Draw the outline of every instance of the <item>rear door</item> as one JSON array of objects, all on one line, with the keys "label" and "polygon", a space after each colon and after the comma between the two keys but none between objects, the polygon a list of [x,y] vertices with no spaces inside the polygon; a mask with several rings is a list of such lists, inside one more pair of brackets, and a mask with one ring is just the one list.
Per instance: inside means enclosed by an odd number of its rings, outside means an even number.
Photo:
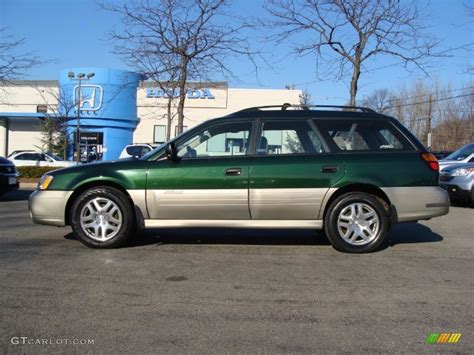
[{"label": "rear door", "polygon": [[437,185],[438,173],[426,168],[426,162],[421,159],[419,153],[411,143],[405,138],[404,134],[388,121],[383,119],[360,118],[351,120],[343,119],[319,119],[316,123],[319,130],[332,150],[344,157],[346,168],[346,173],[344,177],[344,184],[355,183],[365,183],[380,187],[424,186]]},{"label": "rear door", "polygon": [[250,170],[249,195],[250,210],[252,219],[267,220],[317,220],[324,197],[328,191],[344,174],[344,163],[340,156],[332,155],[315,126],[310,120],[302,119],[283,120],[279,119],[265,119],[260,122],[255,153],[252,158]]}]

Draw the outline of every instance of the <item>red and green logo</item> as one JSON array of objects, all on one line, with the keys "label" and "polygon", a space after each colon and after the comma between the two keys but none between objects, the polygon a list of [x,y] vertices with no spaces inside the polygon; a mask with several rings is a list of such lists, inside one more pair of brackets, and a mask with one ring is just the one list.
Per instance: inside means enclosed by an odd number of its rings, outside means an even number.
[{"label": "red and green logo", "polygon": [[427,338],[426,341],[427,344],[439,344],[458,343],[462,335],[461,333],[430,333]]}]

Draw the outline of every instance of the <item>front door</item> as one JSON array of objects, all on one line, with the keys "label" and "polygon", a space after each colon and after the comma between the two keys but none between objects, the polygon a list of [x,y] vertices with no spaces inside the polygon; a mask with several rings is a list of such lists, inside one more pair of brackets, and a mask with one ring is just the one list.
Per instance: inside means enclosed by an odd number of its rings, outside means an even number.
[{"label": "front door", "polygon": [[249,199],[251,218],[259,220],[317,220],[322,201],[331,186],[344,175],[344,160],[339,156],[329,153],[327,147],[313,124],[305,120],[284,121],[280,120],[267,120],[262,122],[256,148],[256,154],[252,159],[250,172]]},{"label": "front door", "polygon": [[248,155],[248,150],[252,126],[252,122],[233,122],[225,121],[220,123],[210,124],[189,132],[176,142],[178,155],[181,160],[177,162],[173,162],[164,158],[150,163],[146,196],[149,215],[153,219],[220,219],[225,220],[250,218],[248,203],[248,188],[250,159]]}]

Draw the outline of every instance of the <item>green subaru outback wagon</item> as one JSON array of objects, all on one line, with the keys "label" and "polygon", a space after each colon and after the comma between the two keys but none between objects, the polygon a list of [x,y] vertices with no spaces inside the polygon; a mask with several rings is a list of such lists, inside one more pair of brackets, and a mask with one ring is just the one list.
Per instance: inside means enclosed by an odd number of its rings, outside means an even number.
[{"label": "green subaru outback wagon", "polygon": [[293,107],[285,106],[251,108],[203,123],[150,152],[141,158],[76,166],[51,172],[43,176],[36,191],[30,196],[29,207],[34,222],[60,226],[70,225],[78,238],[87,246],[98,248],[118,247],[131,238],[138,229],[162,227],[277,228],[298,228],[323,230],[334,247],[341,251],[359,253],[374,251],[387,241],[387,233],[394,223],[428,219],[447,214],[449,209],[449,196],[438,185],[438,162],[404,126],[394,119],[365,108]]}]

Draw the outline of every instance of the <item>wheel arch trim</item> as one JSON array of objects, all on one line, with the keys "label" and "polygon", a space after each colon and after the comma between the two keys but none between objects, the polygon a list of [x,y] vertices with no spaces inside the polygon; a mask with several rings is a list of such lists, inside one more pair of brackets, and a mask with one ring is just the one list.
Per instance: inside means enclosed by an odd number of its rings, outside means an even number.
[{"label": "wheel arch trim", "polygon": [[71,195],[69,196],[64,213],[64,220],[66,225],[70,225],[71,212],[73,203],[83,192],[91,188],[104,186],[105,187],[110,187],[118,189],[126,195],[134,209],[138,225],[142,224],[143,219],[148,217],[146,206],[145,194],[145,190],[133,190],[127,189],[120,183],[113,179],[97,179],[93,180],[88,180],[75,187]]},{"label": "wheel arch trim", "polygon": [[389,198],[382,188],[378,187],[377,185],[366,183],[352,182],[354,183],[348,183],[342,186],[330,188],[325,195],[320,209],[318,219],[324,220],[327,210],[330,205],[337,197],[342,195],[346,193],[355,192],[367,193],[378,197],[382,199],[388,206],[392,211],[391,202]]}]

